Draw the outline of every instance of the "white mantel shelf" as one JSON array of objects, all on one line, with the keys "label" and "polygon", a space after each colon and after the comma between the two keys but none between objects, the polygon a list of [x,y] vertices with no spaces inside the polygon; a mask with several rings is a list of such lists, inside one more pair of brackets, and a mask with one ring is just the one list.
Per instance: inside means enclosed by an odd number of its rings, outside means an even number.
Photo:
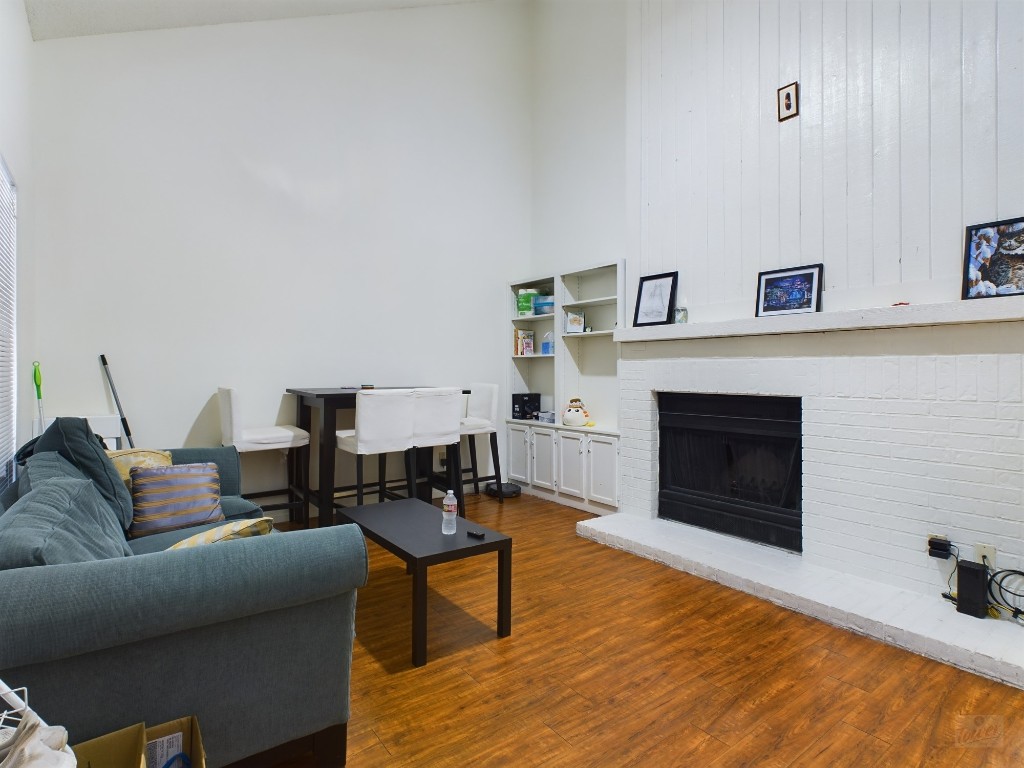
[{"label": "white mantel shelf", "polygon": [[979,299],[937,304],[927,304],[869,308],[836,312],[811,313],[772,317],[748,318],[718,322],[677,324],[617,329],[614,333],[614,341],[627,343],[736,337],[831,332],[961,324],[1024,321],[1024,296],[1002,296],[985,299]]}]

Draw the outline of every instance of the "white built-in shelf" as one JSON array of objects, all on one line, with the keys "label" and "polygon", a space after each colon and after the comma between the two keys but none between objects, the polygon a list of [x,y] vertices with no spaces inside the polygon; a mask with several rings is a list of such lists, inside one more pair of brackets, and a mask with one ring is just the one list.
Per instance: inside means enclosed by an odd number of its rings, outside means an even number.
[{"label": "white built-in shelf", "polygon": [[578,333],[563,333],[562,336],[567,339],[592,337],[599,336],[611,336],[615,332],[611,329],[606,330],[601,330]]},{"label": "white built-in shelf", "polygon": [[[512,419],[510,418],[505,420],[507,424],[517,424],[536,427],[552,429],[556,431],[577,432],[609,435],[619,437],[619,431],[613,426],[602,425],[601,423],[595,423],[594,427],[572,426],[563,425],[560,421],[556,423],[544,422],[533,420]],[[559,415],[556,412],[556,420]]]},{"label": "white built-in shelf", "polygon": [[1024,296],[1002,296],[937,304],[912,305],[741,319],[716,322],[678,324],[618,329],[614,331],[614,340],[623,343],[829,332],[979,323],[1024,321]]},{"label": "white built-in shelf", "polygon": [[552,312],[548,314],[544,314],[520,316],[513,317],[513,321],[519,321],[528,322],[540,320],[551,320],[554,316]]},{"label": "white built-in shelf", "polygon": [[512,355],[513,358],[518,359],[550,359],[554,358],[554,354],[518,354],[516,355]]},{"label": "white built-in shelf", "polygon": [[613,295],[584,300],[565,303],[562,304],[563,309],[570,309],[609,305],[614,305],[617,301],[617,297]]}]

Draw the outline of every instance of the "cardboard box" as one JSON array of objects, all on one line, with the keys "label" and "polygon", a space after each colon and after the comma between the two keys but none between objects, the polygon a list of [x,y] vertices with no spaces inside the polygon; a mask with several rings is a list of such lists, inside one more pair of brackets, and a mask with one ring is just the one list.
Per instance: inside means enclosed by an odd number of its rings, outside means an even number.
[{"label": "cardboard box", "polygon": [[121,730],[72,746],[79,768],[147,768],[145,753],[146,743],[146,730],[144,724],[140,723]]},{"label": "cardboard box", "polygon": [[205,753],[197,720],[193,715],[148,728],[141,723],[91,740],[72,747],[80,768],[163,768],[174,755],[183,752],[189,757],[191,768],[205,768]]},{"label": "cardboard box", "polygon": [[148,768],[164,768],[170,758],[182,751],[189,757],[191,768],[205,768],[205,754],[197,718],[190,716],[145,729],[146,752]]}]

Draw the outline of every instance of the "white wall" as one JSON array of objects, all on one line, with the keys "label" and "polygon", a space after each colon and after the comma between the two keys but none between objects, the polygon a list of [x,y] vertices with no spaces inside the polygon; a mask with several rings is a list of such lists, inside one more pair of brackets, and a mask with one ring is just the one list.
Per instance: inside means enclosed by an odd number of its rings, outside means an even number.
[{"label": "white wall", "polygon": [[[1024,215],[1024,84],[1024,3],[1014,0],[844,2],[840,0],[645,0],[631,4],[630,138],[635,242],[627,283],[631,301],[640,275],[679,270],[681,298],[689,304],[691,322],[752,316],[759,270],[824,262],[824,310],[957,300],[959,295],[965,225]],[[777,123],[776,89],[794,80],[800,83],[800,116]]]},{"label": "white wall", "polygon": [[533,127],[532,274],[551,275],[624,259],[626,239],[626,100],[626,34],[627,4],[622,0],[533,0]]},{"label": "white wall", "polygon": [[219,442],[215,387],[231,383],[243,391],[243,420],[258,423],[293,414],[285,387],[360,384],[460,384],[503,379],[503,285],[528,259],[530,215],[529,15],[523,2],[501,0],[430,8],[36,42],[38,74],[34,96],[38,189],[38,280],[24,298],[31,309],[32,358],[44,363],[48,414],[113,411],[97,355],[106,353],[137,444],[157,447]]},{"label": "white wall", "polygon": [[[31,276],[34,266],[31,229],[33,180],[31,150],[30,113],[30,87],[32,71],[32,42],[23,0],[0,0],[0,151],[17,185],[19,213],[17,238],[19,299],[18,308],[18,367],[22,372],[31,371],[31,344],[26,343],[31,311],[30,304],[22,298],[27,286],[31,286]],[[16,383],[22,413],[35,408],[35,397],[30,375],[22,375]]]},{"label": "white wall", "polygon": [[29,88],[31,69],[31,39],[23,0],[0,0],[0,71],[3,75],[0,79],[0,149],[19,186],[26,183],[30,164],[29,137]]}]

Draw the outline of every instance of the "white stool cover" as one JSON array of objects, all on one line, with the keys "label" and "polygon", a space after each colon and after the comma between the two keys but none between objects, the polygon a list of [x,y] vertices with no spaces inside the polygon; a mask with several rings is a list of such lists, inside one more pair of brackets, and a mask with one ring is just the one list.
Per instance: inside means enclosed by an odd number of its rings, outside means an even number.
[{"label": "white stool cover", "polygon": [[414,447],[445,446],[458,443],[460,439],[460,425],[464,406],[461,388],[421,388],[415,390],[415,424],[413,442]]},{"label": "white stool cover", "polygon": [[460,430],[462,435],[484,434],[496,431],[497,427],[498,401],[499,385],[490,383],[470,383],[471,393],[466,404],[466,414],[461,420],[461,426]]},{"label": "white stool cover", "polygon": [[413,445],[412,440],[414,428],[414,389],[376,389],[359,391],[356,396],[355,430],[338,430],[337,435],[337,445],[339,449],[355,454],[365,455],[405,451]]},{"label": "white stool cover", "polygon": [[309,433],[295,426],[289,425],[279,425],[251,428],[242,428],[239,417],[239,399],[236,389],[229,387],[219,387],[218,392],[222,445],[233,446],[240,452],[286,449],[308,445],[310,440]]}]

